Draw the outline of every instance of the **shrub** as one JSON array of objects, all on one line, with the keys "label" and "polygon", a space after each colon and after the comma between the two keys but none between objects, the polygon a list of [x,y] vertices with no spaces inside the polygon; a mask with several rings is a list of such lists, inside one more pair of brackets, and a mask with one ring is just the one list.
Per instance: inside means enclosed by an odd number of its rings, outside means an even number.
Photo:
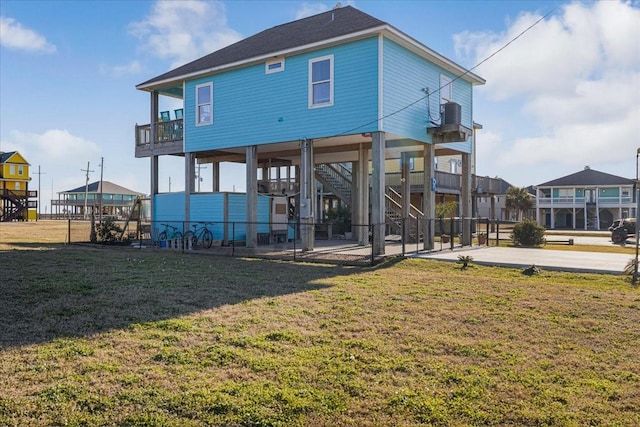
[{"label": "shrub", "polygon": [[544,244],[544,240],[545,228],[539,225],[534,220],[525,219],[524,221],[515,225],[511,237],[514,244],[520,246],[536,246]]},{"label": "shrub", "polygon": [[118,234],[122,234],[122,229],[115,221],[112,217],[108,217],[98,226],[98,236],[100,241],[110,243],[114,242],[118,240]]}]

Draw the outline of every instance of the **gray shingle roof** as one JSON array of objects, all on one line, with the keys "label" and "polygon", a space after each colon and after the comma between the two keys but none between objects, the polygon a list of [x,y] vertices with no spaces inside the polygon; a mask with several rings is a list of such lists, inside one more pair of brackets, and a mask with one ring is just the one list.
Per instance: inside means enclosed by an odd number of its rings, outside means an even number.
[{"label": "gray shingle roof", "polygon": [[12,156],[17,152],[15,151],[11,151],[13,152],[0,152],[0,163],[4,163],[5,162]]},{"label": "gray shingle roof", "polygon": [[138,85],[141,86],[229,64],[318,42],[385,25],[386,23],[373,17],[350,6],[346,6],[274,27],[263,31],[203,57],[158,76]]},{"label": "gray shingle roof", "polygon": [[584,170],[537,185],[539,187],[551,187],[574,186],[587,186],[632,185],[634,180],[609,174],[588,168],[585,168]]},{"label": "gray shingle roof", "polygon": [[[144,195],[108,181],[102,181],[103,185],[102,192],[105,194],[134,195]],[[100,180],[92,183],[88,184],[87,191],[89,193],[100,193]],[[85,185],[73,189],[62,192],[60,194],[67,193],[85,193]]]}]

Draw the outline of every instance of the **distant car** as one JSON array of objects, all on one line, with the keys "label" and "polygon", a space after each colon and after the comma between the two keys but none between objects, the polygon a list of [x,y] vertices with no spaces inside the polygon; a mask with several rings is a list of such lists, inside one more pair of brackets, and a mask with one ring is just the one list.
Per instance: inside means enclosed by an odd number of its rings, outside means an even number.
[{"label": "distant car", "polygon": [[609,229],[612,233],[611,235],[611,239],[613,243],[618,244],[624,243],[629,235],[634,235],[636,228],[636,223],[635,218],[628,218],[624,219],[616,220]]},{"label": "distant car", "polygon": [[612,232],[615,229],[625,220],[622,219],[616,219],[608,229],[608,231]]}]

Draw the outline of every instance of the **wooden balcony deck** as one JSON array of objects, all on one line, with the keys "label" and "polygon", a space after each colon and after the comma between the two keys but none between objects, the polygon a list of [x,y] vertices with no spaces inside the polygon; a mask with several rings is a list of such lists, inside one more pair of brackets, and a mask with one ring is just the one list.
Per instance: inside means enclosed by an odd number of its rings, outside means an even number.
[{"label": "wooden balcony deck", "polygon": [[135,157],[140,158],[149,157],[153,154],[158,155],[182,154],[184,152],[183,147],[183,119],[170,120],[172,121],[158,122],[154,123],[155,129],[155,141],[151,142],[151,124],[140,125],[136,125],[135,130]]}]

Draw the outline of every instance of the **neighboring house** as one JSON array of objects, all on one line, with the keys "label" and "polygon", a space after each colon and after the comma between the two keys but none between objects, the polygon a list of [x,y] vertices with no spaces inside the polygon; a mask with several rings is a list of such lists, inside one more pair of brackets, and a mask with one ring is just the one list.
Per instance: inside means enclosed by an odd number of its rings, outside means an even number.
[{"label": "neighboring house", "polygon": [[592,169],[587,166],[581,171],[537,185],[536,217],[539,224],[551,229],[561,228],[568,229],[599,230],[606,230],[615,219],[635,216],[634,180],[613,175]]},{"label": "neighboring house", "polygon": [[[348,176],[342,176],[356,224],[373,224],[373,252],[384,253],[384,224],[386,220],[386,159],[421,159],[427,167],[421,183],[421,208],[426,216],[433,218],[435,206],[435,159],[442,154],[462,156],[461,185],[461,207],[465,217],[471,217],[473,129],[473,86],[484,84],[484,80],[385,22],[347,6],[271,28],[138,85],[137,89],[150,92],[150,117],[163,119],[150,124],[136,127],[136,157],[149,157],[151,162],[151,200],[152,218],[154,222],[237,221],[246,223],[234,238],[245,240],[248,247],[255,247],[263,223],[272,220],[270,203],[258,195],[258,170],[277,168],[296,181],[292,190],[288,183],[281,190],[288,195],[295,194],[303,250],[313,249],[313,231],[318,171],[324,168],[325,178],[332,174],[330,165],[350,163]],[[158,157],[177,154],[185,158],[185,192],[165,194],[158,193]],[[246,165],[246,195],[230,197],[218,192],[221,162],[240,162]],[[214,193],[198,193],[194,186],[196,164],[209,164],[214,176]],[[160,106],[170,98],[182,99],[180,114],[173,120]],[[366,228],[354,231],[354,237],[361,244],[368,244],[369,234]],[[410,189],[402,190],[404,199],[393,201],[407,210]],[[433,245],[433,232],[426,228],[425,246]],[[463,239],[470,241],[469,227],[463,230]],[[338,194],[337,183],[331,191]]]},{"label": "neighboring house", "polygon": [[29,183],[31,179],[29,173],[30,164],[16,151],[10,152],[0,152],[0,221],[6,222],[18,220],[22,221],[31,219],[35,221],[37,213],[37,191],[29,191]]},{"label": "neighboring house", "polygon": [[499,181],[499,188],[495,194],[479,194],[476,207],[476,216],[482,218],[487,218],[505,220],[510,220],[510,215],[506,208],[506,194],[508,190],[512,185],[503,179],[499,178],[495,178]]},{"label": "neighboring house", "polygon": [[86,218],[93,213],[97,219],[100,215],[100,206],[102,206],[102,216],[114,217],[120,219],[126,218],[131,211],[137,198],[144,197],[144,194],[133,191],[108,181],[96,181],[76,188],[58,193],[58,200],[51,200],[53,218],[81,217]]}]

